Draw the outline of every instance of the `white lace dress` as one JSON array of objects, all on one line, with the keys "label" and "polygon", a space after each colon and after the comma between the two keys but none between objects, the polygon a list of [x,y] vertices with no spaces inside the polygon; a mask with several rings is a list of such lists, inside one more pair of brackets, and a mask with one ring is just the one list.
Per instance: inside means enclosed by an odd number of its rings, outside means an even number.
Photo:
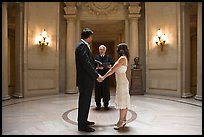
[{"label": "white lace dress", "polygon": [[116,108],[119,109],[129,108],[130,106],[130,101],[129,86],[129,82],[126,76],[127,66],[121,66],[121,67],[117,69],[115,73],[116,79],[116,96],[115,98]]}]

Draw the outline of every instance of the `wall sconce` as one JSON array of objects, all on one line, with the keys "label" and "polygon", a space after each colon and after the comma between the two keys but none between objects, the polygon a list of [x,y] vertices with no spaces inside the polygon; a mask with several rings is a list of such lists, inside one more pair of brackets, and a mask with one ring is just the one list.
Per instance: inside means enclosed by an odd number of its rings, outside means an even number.
[{"label": "wall sconce", "polygon": [[154,38],[154,40],[157,46],[160,46],[162,51],[163,51],[163,46],[166,45],[167,39],[167,35],[163,34],[161,30],[159,29],[158,28],[157,34]]},{"label": "wall sconce", "polygon": [[48,46],[50,42],[50,38],[48,36],[47,31],[46,33],[45,28],[42,33],[38,36],[38,44],[41,48],[42,50],[47,46]]}]

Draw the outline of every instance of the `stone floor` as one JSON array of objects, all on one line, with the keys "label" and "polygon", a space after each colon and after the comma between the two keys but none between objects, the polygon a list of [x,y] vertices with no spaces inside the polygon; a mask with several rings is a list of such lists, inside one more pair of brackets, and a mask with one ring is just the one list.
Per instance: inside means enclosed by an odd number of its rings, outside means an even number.
[{"label": "stone floor", "polygon": [[98,111],[95,110],[94,94],[92,98],[89,116],[89,120],[96,122],[93,127],[97,130],[91,133],[83,132],[79,132],[77,129],[77,114],[78,94],[57,94],[59,95],[54,95],[39,97],[12,99],[6,101],[2,101],[2,134],[5,135],[202,135],[202,101],[198,101],[193,98],[179,98],[146,94],[144,95],[131,95],[131,106],[127,114],[127,119],[128,121],[125,127],[117,131],[113,129],[113,125],[117,122],[119,114],[118,111],[114,107],[114,94],[111,94],[110,109],[106,110],[102,109]]}]

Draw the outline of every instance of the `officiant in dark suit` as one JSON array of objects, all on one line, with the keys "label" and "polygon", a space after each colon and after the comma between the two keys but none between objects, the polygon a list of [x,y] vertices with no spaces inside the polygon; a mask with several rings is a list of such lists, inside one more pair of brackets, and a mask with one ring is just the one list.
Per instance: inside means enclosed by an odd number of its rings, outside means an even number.
[{"label": "officiant in dark suit", "polygon": [[[103,99],[103,104],[105,109],[108,110],[109,108],[110,92],[110,82],[109,78],[108,78],[101,82],[96,81],[95,88],[95,94],[96,110],[99,110],[101,107],[101,99]],[[111,68],[112,65],[114,65],[114,62],[111,56],[110,55],[106,55],[106,49],[107,49],[105,45],[100,45],[99,48],[99,53],[95,58],[95,66],[97,71],[101,76],[105,75],[107,71]]]}]

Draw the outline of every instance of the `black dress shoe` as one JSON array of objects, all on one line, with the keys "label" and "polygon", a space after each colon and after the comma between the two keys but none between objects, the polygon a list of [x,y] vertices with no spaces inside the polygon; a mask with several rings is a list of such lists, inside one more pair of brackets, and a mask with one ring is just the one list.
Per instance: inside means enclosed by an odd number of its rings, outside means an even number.
[{"label": "black dress shoe", "polygon": [[93,132],[96,130],[90,127],[86,126],[87,127],[79,128],[78,127],[78,131]]},{"label": "black dress shoe", "polygon": [[105,110],[109,110],[109,107],[105,106],[104,108]]},{"label": "black dress shoe", "polygon": [[86,125],[94,125],[96,123],[89,121],[88,122],[87,120]]}]

